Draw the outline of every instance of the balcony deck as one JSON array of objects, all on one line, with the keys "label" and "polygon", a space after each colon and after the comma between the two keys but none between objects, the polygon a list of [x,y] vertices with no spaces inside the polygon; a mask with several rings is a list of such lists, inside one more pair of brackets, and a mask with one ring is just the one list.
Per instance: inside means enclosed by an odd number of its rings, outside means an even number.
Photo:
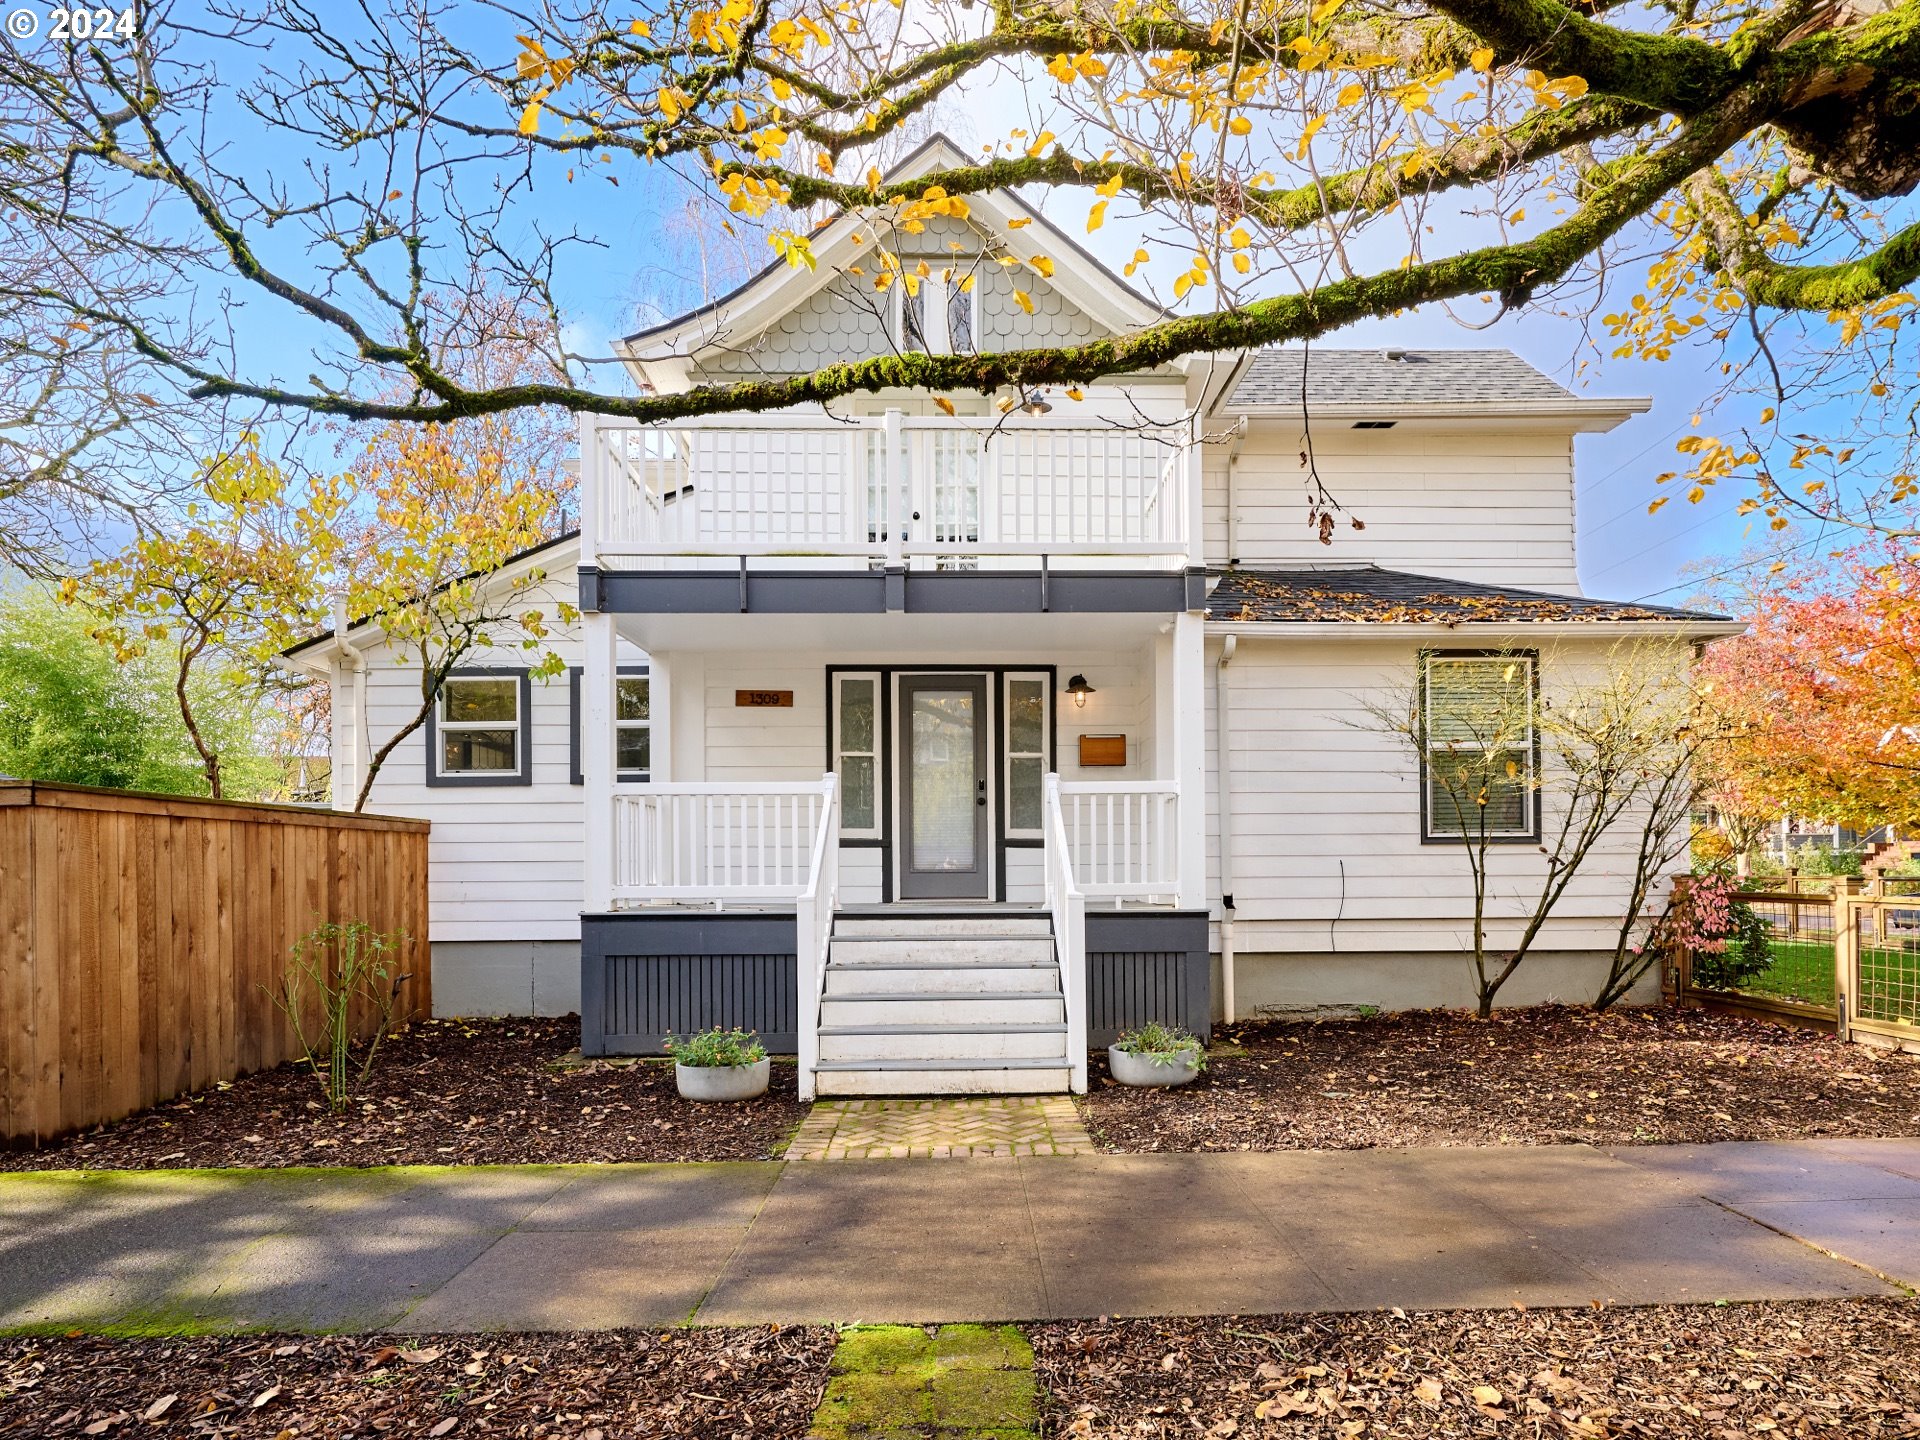
[{"label": "balcony deck", "polygon": [[589,418],[582,424],[583,563],[603,572],[750,571],[858,572],[881,568],[955,574],[984,569],[1044,576],[1056,570],[1175,574],[1198,564],[1199,452],[1185,426],[1048,421],[1043,417],[925,418],[889,413],[843,420],[825,415],[722,416],[661,427]]}]

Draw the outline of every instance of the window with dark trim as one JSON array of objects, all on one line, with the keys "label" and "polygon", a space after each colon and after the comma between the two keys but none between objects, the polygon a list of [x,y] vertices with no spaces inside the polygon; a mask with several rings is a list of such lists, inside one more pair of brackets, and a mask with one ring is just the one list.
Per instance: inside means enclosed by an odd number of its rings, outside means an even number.
[{"label": "window with dark trim", "polygon": [[1526,842],[1538,840],[1537,656],[1532,652],[1433,652],[1422,655],[1420,678],[1423,840],[1434,842]]},{"label": "window with dark trim", "polygon": [[530,739],[531,689],[529,671],[514,667],[474,667],[449,672],[428,713],[426,783],[430,786],[474,786],[530,784]]},{"label": "window with dark trim", "polygon": [[[645,665],[619,665],[616,677],[615,730],[617,783],[645,783],[651,779],[651,704],[649,666]],[[569,667],[569,740],[570,784],[584,784],[581,742],[581,703],[582,667]]]}]

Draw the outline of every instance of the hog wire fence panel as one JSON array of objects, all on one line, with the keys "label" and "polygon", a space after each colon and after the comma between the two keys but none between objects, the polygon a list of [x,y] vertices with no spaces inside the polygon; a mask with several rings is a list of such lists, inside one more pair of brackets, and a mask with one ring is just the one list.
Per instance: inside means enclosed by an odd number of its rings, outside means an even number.
[{"label": "hog wire fence panel", "polygon": [[1695,956],[1691,968],[1692,989],[1731,992],[1830,1014],[1835,1012],[1834,904],[1828,894],[1807,895],[1767,891],[1743,891],[1732,897],[1749,908],[1765,927],[1764,954],[1754,955],[1741,938],[1730,939],[1725,956]]},{"label": "hog wire fence panel", "polygon": [[1852,1027],[1910,1044],[1920,1043],[1920,897],[1890,896],[1846,900],[1845,909],[1850,914],[1853,943],[1842,958],[1846,968],[1851,969]]}]

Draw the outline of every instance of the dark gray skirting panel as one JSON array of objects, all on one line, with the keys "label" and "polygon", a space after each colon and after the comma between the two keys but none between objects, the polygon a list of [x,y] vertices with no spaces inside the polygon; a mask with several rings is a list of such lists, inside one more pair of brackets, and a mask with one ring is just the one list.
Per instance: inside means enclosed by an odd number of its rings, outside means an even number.
[{"label": "dark gray skirting panel", "polygon": [[661,1054],[667,1034],[683,1036],[714,1025],[755,1030],[770,1052],[792,1054],[797,1044],[796,924],[792,912],[687,913],[662,911],[582,916],[581,1045],[583,1055]]},{"label": "dark gray skirting panel", "polygon": [[[663,1053],[663,1039],[716,1025],[754,1029],[772,1052],[792,1053],[797,1045],[796,931],[793,914],[755,912],[698,914],[642,911],[582,917],[581,975],[582,1053],[589,1056]],[[1178,1025],[1205,1039],[1210,1037],[1211,975],[1206,912],[1088,911],[1088,1042],[1093,1049],[1107,1046],[1123,1031],[1153,1021]]]},{"label": "dark gray skirting panel", "polygon": [[1208,916],[1202,910],[1159,912],[1089,910],[1086,915],[1089,1045],[1096,1050],[1110,1045],[1122,1032],[1152,1021],[1179,1026],[1206,1040],[1210,1038],[1212,969],[1208,946]]}]

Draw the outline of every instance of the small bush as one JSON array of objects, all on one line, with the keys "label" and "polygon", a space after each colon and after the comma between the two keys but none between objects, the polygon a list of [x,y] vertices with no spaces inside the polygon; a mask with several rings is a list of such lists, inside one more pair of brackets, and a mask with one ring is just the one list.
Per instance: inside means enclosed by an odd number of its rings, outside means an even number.
[{"label": "small bush", "polygon": [[1137,1055],[1156,1065],[1163,1066],[1192,1064],[1196,1069],[1204,1069],[1204,1048],[1197,1037],[1177,1027],[1151,1022],[1135,1030],[1123,1033],[1113,1047],[1121,1052]]},{"label": "small bush", "polygon": [[1773,962],[1770,940],[1771,925],[1746,902],[1729,899],[1726,904],[1724,923],[1713,926],[1708,938],[1718,943],[1717,947],[1699,946],[1694,951],[1691,967],[1694,985],[1710,989],[1737,989],[1750,979],[1765,972]]},{"label": "small bush", "polygon": [[702,1068],[743,1066],[756,1063],[766,1057],[766,1050],[753,1032],[739,1029],[723,1029],[717,1026],[683,1039],[667,1036],[663,1047],[679,1065]]},{"label": "small bush", "polygon": [[407,937],[405,931],[381,932],[360,921],[320,924],[292,946],[292,957],[274,1001],[289,1019],[303,1053],[334,1111],[345,1110],[355,1089],[369,1074],[380,1046],[395,1024],[400,991],[411,972],[396,973],[392,958]]}]

